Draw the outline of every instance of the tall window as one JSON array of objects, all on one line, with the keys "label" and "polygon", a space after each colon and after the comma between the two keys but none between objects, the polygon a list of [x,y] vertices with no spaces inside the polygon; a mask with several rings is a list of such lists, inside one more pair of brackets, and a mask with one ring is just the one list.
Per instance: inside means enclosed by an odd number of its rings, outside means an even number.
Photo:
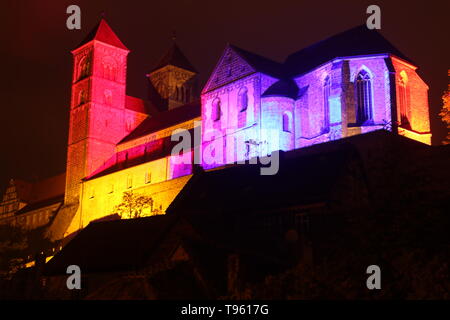
[{"label": "tall window", "polygon": [[220,120],[221,116],[221,102],[219,98],[217,98],[213,101],[212,106],[212,117],[213,121],[217,121]]},{"label": "tall window", "polygon": [[246,110],[248,105],[248,91],[246,87],[243,87],[239,90],[238,95],[238,108],[241,112]]},{"label": "tall window", "polygon": [[80,80],[88,76],[90,71],[90,67],[91,63],[90,58],[91,57],[85,56],[80,60],[79,65],[79,73],[78,80]]},{"label": "tall window", "polygon": [[398,89],[399,87],[399,91],[398,95],[399,99],[400,119],[400,124],[404,125],[409,123],[408,118],[408,111],[409,107],[407,89],[407,85],[408,79],[406,73],[407,72],[401,71],[400,74],[400,79]]},{"label": "tall window", "polygon": [[78,100],[78,105],[81,105],[87,102],[87,95],[86,91],[82,89],[82,90],[79,91]]},{"label": "tall window", "polygon": [[147,184],[151,183],[151,171],[147,171],[145,174],[145,183]]},{"label": "tall window", "polygon": [[367,122],[372,120],[372,86],[371,79],[369,73],[362,69],[356,77],[356,97],[357,101],[356,119],[358,124],[363,124]]},{"label": "tall window", "polygon": [[284,132],[291,132],[291,122],[290,115],[288,113],[284,113],[282,117],[282,128]]},{"label": "tall window", "polygon": [[325,133],[329,132],[330,128],[330,111],[329,100],[331,89],[331,83],[330,78],[331,77],[327,76],[324,82],[323,92],[324,100],[323,107],[324,105],[324,118],[322,132]]},{"label": "tall window", "polygon": [[108,56],[104,58],[102,62],[102,68],[103,76],[106,80],[107,79],[115,81],[116,80],[117,64],[114,58]]}]

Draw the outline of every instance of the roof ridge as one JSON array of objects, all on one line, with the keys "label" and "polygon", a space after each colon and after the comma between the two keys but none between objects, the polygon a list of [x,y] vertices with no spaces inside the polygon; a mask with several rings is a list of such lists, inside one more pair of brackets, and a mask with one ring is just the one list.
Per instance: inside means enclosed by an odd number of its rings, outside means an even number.
[{"label": "roof ridge", "polygon": [[256,71],[260,72],[267,73],[272,76],[275,76],[279,78],[284,78],[283,63],[281,63],[261,55],[247,50],[230,43],[227,45],[233,50],[255,69]]},{"label": "roof ridge", "polygon": [[291,77],[307,72],[338,57],[359,56],[381,54],[392,54],[404,60],[413,62],[403,54],[378,31],[369,29],[364,25],[359,25],[333,35],[313,44],[303,48],[287,56],[283,64],[286,73]]},{"label": "roof ridge", "polygon": [[181,50],[177,44],[174,41],[173,43],[156,65],[151,71],[152,72],[156,70],[160,69],[168,65],[172,65],[192,72],[197,73],[198,72]]},{"label": "roof ridge", "polygon": [[106,21],[105,18],[102,17],[96,25],[87,35],[83,40],[77,47],[78,48],[84,45],[93,40],[97,40],[116,47],[123,49],[128,50],[128,49],[119,38]]}]

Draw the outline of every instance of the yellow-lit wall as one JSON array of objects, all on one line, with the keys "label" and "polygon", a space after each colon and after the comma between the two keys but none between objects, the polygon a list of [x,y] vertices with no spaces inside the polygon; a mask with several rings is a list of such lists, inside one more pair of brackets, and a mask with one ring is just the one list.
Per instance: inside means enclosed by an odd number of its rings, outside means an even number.
[{"label": "yellow-lit wall", "polygon": [[[78,230],[85,227],[92,221],[106,217],[115,213],[114,207],[122,202],[123,193],[132,190],[134,194],[151,196],[154,202],[154,208],[160,209],[163,214],[167,208],[191,177],[191,174],[170,180],[170,157],[165,157],[160,159],[125,169],[84,182],[82,188],[81,201],[77,213],[70,226],[66,232],[65,236],[69,235]],[[151,174],[151,180],[148,182],[148,174]]]},{"label": "yellow-lit wall", "polygon": [[431,145],[432,134],[430,133],[418,133],[402,128],[399,127],[398,130],[399,135],[405,136],[406,137],[423,143],[429,145]]},{"label": "yellow-lit wall", "polygon": [[[167,208],[191,177],[192,173],[192,165],[176,164],[176,156],[167,156],[162,158],[124,169],[83,182],[81,186],[80,201],[77,211],[68,228],[64,233],[64,237],[69,235],[85,227],[91,222],[112,215],[116,213],[115,207],[122,202],[124,192],[131,191],[137,195],[151,196],[154,202],[153,208],[155,212],[164,214]],[[120,144],[116,148],[116,152],[128,150],[146,143],[169,136],[177,129],[192,129],[201,118],[197,117],[170,127],[133,140]],[[190,151],[186,156],[192,157]],[[145,213],[150,213],[148,209]]]}]

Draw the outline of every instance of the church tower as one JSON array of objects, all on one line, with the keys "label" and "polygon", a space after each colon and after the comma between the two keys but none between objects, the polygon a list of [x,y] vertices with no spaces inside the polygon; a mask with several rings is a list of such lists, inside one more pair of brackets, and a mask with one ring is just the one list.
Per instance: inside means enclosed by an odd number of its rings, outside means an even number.
[{"label": "church tower", "polygon": [[73,57],[73,70],[68,147],[66,182],[65,205],[76,204],[79,198],[82,179],[88,176],[102,165],[114,154],[116,144],[126,135],[125,112],[127,55],[129,51],[112,30],[103,18],[99,23],[88,35],[76,49],[72,51]]},{"label": "church tower", "polygon": [[197,72],[192,65],[174,42],[172,46],[155,67],[147,76],[149,79],[151,85],[151,89],[157,93],[162,100],[163,108],[169,110],[193,101],[197,95],[196,88]]}]

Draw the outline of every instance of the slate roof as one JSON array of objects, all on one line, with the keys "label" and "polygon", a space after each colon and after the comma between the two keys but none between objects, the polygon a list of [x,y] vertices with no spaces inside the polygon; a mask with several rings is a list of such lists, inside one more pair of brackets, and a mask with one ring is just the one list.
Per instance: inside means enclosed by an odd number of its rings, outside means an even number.
[{"label": "slate roof", "polygon": [[[135,157],[131,157],[127,160],[119,161],[116,159],[123,159],[122,153],[127,153],[128,149],[115,154],[105,162],[105,165],[96,170],[93,174],[86,178],[86,180],[90,180],[118,171],[141,164],[170,156],[172,151],[179,141],[172,141],[170,134],[169,136],[159,139],[153,141],[145,144],[152,151],[148,151],[147,154],[143,153]],[[194,128],[188,130],[191,140],[191,146],[198,147],[199,143],[199,139],[195,139]]]},{"label": "slate roof", "polygon": [[91,223],[84,229],[46,264],[44,271],[47,275],[65,274],[67,266],[73,264],[80,266],[81,270],[86,273],[101,272],[107,271],[111,272],[120,271],[130,271],[135,270],[145,265],[146,261],[150,258],[155,249],[164,235],[171,227],[176,220],[174,216],[162,215],[135,219],[126,219],[102,222],[95,222]]},{"label": "slate roof", "polygon": [[299,96],[299,89],[295,81],[294,81],[290,79],[283,79],[278,81],[273,84],[264,92],[262,96],[265,97],[276,96],[287,97],[293,99],[297,99]]},{"label": "slate roof", "polygon": [[174,42],[173,44],[166,53],[152,70],[153,71],[157,70],[166,66],[169,65],[175,66],[192,72],[197,73],[197,71],[182,52],[178,46]]},{"label": "slate roof", "polygon": [[[167,214],[183,212],[187,214],[194,212],[204,212],[205,214],[197,223],[205,223],[205,229],[208,224],[208,217],[211,212],[223,212],[227,217],[232,213],[241,216],[248,214],[280,209],[295,206],[300,206],[327,202],[334,191],[334,186],[346,173],[349,165],[361,165],[361,156],[368,154],[367,149],[383,148],[384,145],[408,146],[415,149],[428,149],[429,147],[416,141],[382,130],[375,131],[286,152],[280,152],[279,172],[275,175],[260,175],[260,164],[233,165],[219,170],[204,171],[193,176],[167,209]],[[361,172],[365,172],[364,168],[359,167]]]},{"label": "slate roof", "polygon": [[145,120],[134,130],[127,136],[118,143],[122,143],[127,142],[154,132],[164,129],[183,122],[187,121],[200,116],[201,114],[201,106],[199,100],[193,102],[167,111],[161,112],[152,117],[150,117]]},{"label": "slate roof", "polygon": [[33,203],[29,204],[28,204],[24,207],[16,212],[15,211],[15,215],[19,215],[30,211],[39,209],[56,204],[62,204],[64,200],[64,195],[60,195],[52,198]]},{"label": "slate roof", "polygon": [[279,78],[283,77],[283,69],[282,64],[269,59],[262,56],[248,51],[231,44],[229,46],[236,52],[248,63],[253,67],[256,71],[261,72],[274,77]]},{"label": "slate roof", "polygon": [[361,55],[389,53],[407,61],[412,61],[404,55],[387,40],[376,30],[369,30],[365,25],[361,25],[338,34],[310,46],[288,56],[284,64],[285,73],[289,76],[295,76],[307,72],[312,69],[337,57],[356,56]]},{"label": "slate roof", "polygon": [[100,21],[84,39],[77,47],[77,48],[93,40],[97,40],[111,45],[122,49],[129,50],[122,42],[110,27],[103,17]]},{"label": "slate roof", "polygon": [[[64,195],[65,191],[65,173],[51,177],[47,178],[34,182],[29,182],[18,179],[12,179],[14,184],[16,188],[16,191],[20,200],[29,204],[39,203],[47,200],[60,197]],[[24,207],[21,211],[25,209]]]},{"label": "slate roof", "polygon": [[24,202],[29,202],[31,199],[32,192],[31,194],[33,184],[29,182],[19,179],[11,179],[10,184],[11,186],[11,183],[14,184],[18,199],[19,199]]},{"label": "slate roof", "polygon": [[[321,65],[338,57],[357,56],[375,54],[392,54],[402,59],[412,63],[412,61],[403,54],[396,48],[377,31],[368,29],[365,24],[335,35],[301,50],[288,56],[284,63],[278,63],[254,53],[245,50],[233,45],[229,46],[234,50],[252,66],[255,70],[280,79],[287,79],[307,72]],[[293,96],[291,89],[286,89],[287,83],[277,83],[273,90],[280,93],[281,96]]]},{"label": "slate roof", "polygon": [[208,213],[220,210],[222,212],[243,215],[283,208],[293,206],[299,206],[327,202],[335,184],[342,176],[346,168],[349,157],[354,155],[353,150],[339,149],[331,151],[325,151],[319,154],[308,155],[298,151],[280,152],[279,172],[274,175],[260,175],[260,165],[252,164],[231,166],[220,170],[207,171],[192,178],[178,195],[167,210],[168,213],[181,211],[186,212],[203,212]]},{"label": "slate roof", "polygon": [[30,202],[37,202],[56,197],[64,195],[65,191],[65,181],[66,175],[64,173],[56,176],[50,177],[39,181],[33,184],[32,190],[32,194]]},{"label": "slate roof", "polygon": [[126,95],[125,100],[125,107],[126,109],[145,114],[155,115],[159,112],[157,106],[150,101]]}]

